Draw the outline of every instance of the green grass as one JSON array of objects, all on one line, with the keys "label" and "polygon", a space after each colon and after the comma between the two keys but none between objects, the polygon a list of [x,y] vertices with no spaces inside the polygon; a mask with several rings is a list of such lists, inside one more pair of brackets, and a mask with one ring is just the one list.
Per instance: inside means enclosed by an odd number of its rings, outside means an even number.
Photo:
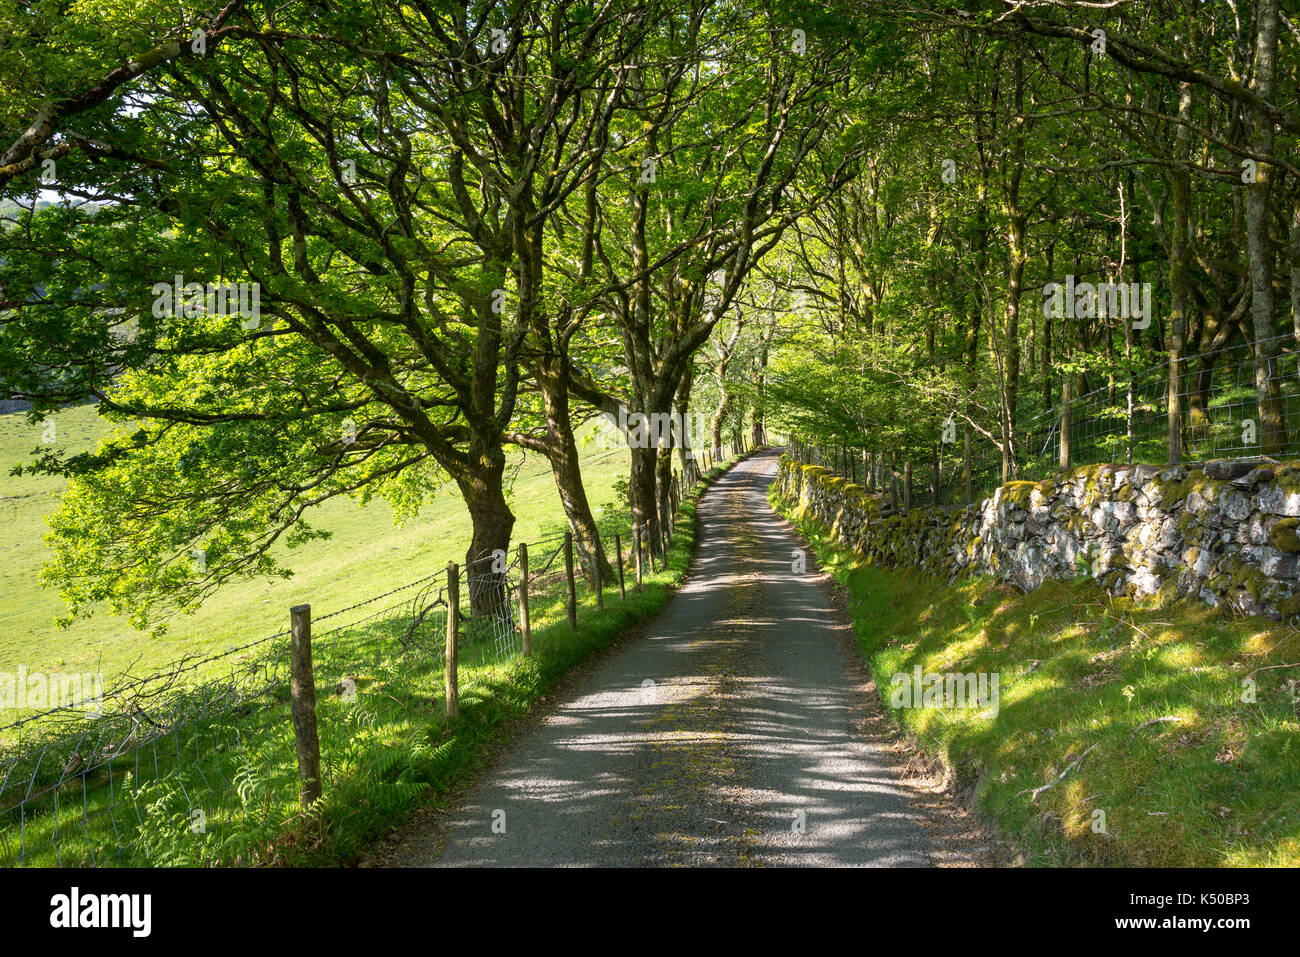
[{"label": "green grass", "polygon": [[[449,560],[462,561],[470,538],[470,521],[460,498],[450,486],[405,525],[396,525],[387,504],[375,501],[364,507],[344,498],[330,501],[315,511],[314,524],[333,533],[331,539],[279,554],[296,574],[288,581],[260,579],[233,584],[209,600],[195,615],[175,618],[165,636],[158,639],[131,628],[124,619],[97,614],[60,631],[52,623],[64,606],[56,591],[39,586],[39,569],[50,553],[42,538],[64,484],[60,479],[10,475],[13,466],[31,461],[42,432],[21,414],[0,415],[0,624],[0,672],[14,672],[20,663],[31,671],[102,672],[107,685],[128,666],[141,673],[194,652],[210,652],[245,643],[287,627],[289,606],[307,602],[318,616],[444,569]],[[516,516],[515,540],[532,540],[560,529],[563,511],[549,466],[542,457],[516,454],[508,475],[520,464],[512,485],[511,506]],[[628,452],[583,445],[583,477],[593,508],[614,501],[613,484],[628,472]],[[55,417],[57,447],[73,452],[92,447],[112,429],[89,405],[62,412]]]},{"label": "green grass", "polygon": [[[886,705],[890,704],[891,677],[922,667],[923,673],[982,673],[999,675],[1000,706],[991,718],[975,709],[892,708],[903,730],[950,772],[959,788],[973,788],[978,806],[1039,865],[1216,866],[1300,866],[1300,705],[1294,681],[1300,678],[1300,642],[1296,628],[1259,619],[1230,620],[1198,603],[1154,609],[1111,598],[1089,582],[1050,582],[1026,596],[982,576],[948,584],[914,572],[869,566],[786,503],[773,504],[798,523],[825,567],[846,587],[859,644]],[[1245,677],[1256,681],[1255,703],[1243,702]],[[1055,781],[1034,800],[1028,792]],[[1177,720],[1142,725],[1167,716]]]},{"label": "green grass", "polygon": [[[436,622],[412,653],[402,656],[397,640],[410,618],[399,612],[314,643],[324,796],[306,819],[298,812],[296,760],[284,686],[273,682],[255,701],[189,722],[160,741],[52,786],[38,788],[35,800],[0,817],[0,861],[33,866],[103,864],[169,866],[282,864],[317,866],[355,862],[377,837],[396,827],[418,804],[443,801],[454,784],[483,765],[506,736],[511,720],[520,717],[575,664],[663,606],[687,567],[694,540],[694,499],[684,498],[666,568],[647,576],[644,591],[619,599],[616,586],[606,591],[604,612],[597,612],[595,597],[579,584],[579,629],[571,631],[566,620],[562,582],[533,597],[534,654],[501,658],[475,638],[476,622],[468,622],[463,633],[459,717],[450,721],[445,714],[440,624]],[[54,785],[76,746],[71,739],[48,755]],[[359,694],[350,703],[330,693],[342,676],[356,677]],[[201,832],[191,827],[196,809],[205,816]],[[626,517],[610,515],[611,529]]]}]

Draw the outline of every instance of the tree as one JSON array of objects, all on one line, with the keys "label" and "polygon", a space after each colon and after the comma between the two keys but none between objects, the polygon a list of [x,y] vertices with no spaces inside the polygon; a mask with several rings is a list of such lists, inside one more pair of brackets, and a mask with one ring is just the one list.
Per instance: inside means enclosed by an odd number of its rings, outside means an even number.
[{"label": "tree", "polygon": [[[619,407],[664,423],[688,404],[693,361],[755,267],[793,223],[856,175],[856,125],[843,115],[848,103],[837,91],[849,79],[850,32],[845,21],[828,15],[807,24],[806,37],[817,46],[811,55],[792,42],[796,22],[781,10],[700,0],[674,7],[632,68],[625,93],[627,108],[613,128],[618,138],[612,161],[625,163],[625,178],[612,179],[594,196],[600,224],[593,248],[606,290],[601,302],[621,344],[625,383],[575,377],[573,393],[602,412],[617,416]],[[631,485],[633,516],[654,542],[671,471],[671,448],[633,441]],[[739,33],[751,38],[744,45],[732,42]]]},{"label": "tree", "polygon": [[[505,303],[512,265],[513,223],[499,217],[501,183],[448,154],[445,132],[424,106],[439,89],[420,59],[400,52],[409,24],[328,11],[299,24],[281,17],[222,45],[222,56],[174,65],[144,89],[149,108],[129,121],[137,151],[168,166],[134,178],[133,190],[110,208],[37,239],[14,234],[5,251],[10,277],[35,278],[53,292],[4,325],[5,392],[33,399],[37,413],[80,395],[96,397],[108,413],[139,425],[98,454],[39,466],[73,475],[73,488],[55,520],[54,568],[75,613],[100,598],[142,617],[163,603],[190,606],[223,580],[277,568],[267,549],[285,533],[292,543],[309,537],[302,512],[328,496],[351,492],[385,495],[409,510],[444,477],[456,485],[474,520],[468,557],[471,603],[477,612],[497,603],[502,582],[487,560],[508,547],[513,518],[505,500],[503,438],[513,414],[521,376],[519,354],[529,327]],[[257,284],[261,316],[233,318],[186,291],[179,314],[156,308],[148,293],[174,276]],[[482,17],[461,54],[461,69],[491,78],[495,63]],[[126,341],[112,334],[78,291],[91,289],[138,322]],[[77,369],[75,384],[51,390],[37,384],[30,370],[54,366]],[[97,189],[124,170],[73,168],[64,177]],[[426,32],[453,31],[467,19],[427,9]],[[194,551],[206,556],[197,575],[186,564]],[[171,470],[184,480],[169,488],[159,480]],[[221,481],[199,480],[210,469]]]}]

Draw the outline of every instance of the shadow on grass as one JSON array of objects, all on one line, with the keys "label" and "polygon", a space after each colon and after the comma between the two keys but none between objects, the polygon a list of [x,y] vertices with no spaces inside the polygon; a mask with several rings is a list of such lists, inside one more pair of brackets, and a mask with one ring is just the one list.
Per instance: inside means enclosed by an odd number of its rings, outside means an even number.
[{"label": "shadow on grass", "polygon": [[1258,619],[1230,620],[1202,605],[1183,603],[1161,609],[1112,598],[1089,582],[1050,582],[1028,596],[983,576],[948,584],[913,571],[868,566],[787,505],[774,503],[800,525],[823,565],[847,588],[859,644],[886,705],[894,674],[981,673],[1000,677],[997,716],[982,716],[977,709],[894,708],[895,718],[926,752],[938,758],[1007,834],[1023,844],[1031,863],[1151,866],[1295,866],[1300,863],[1300,708],[1292,685],[1299,642],[1295,628]]}]

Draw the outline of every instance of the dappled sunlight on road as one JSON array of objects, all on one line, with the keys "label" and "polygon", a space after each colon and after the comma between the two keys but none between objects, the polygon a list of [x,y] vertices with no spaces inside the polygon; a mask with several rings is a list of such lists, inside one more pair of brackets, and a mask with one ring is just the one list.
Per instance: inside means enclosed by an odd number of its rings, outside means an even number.
[{"label": "dappled sunlight on road", "polygon": [[600,664],[546,720],[521,738],[452,818],[446,852],[437,865],[706,866],[825,865],[926,865],[928,846],[919,821],[878,748],[854,733],[854,714],[864,694],[853,678],[851,629],[830,601],[825,578],[813,568],[796,570],[794,539],[767,505],[766,493],[776,458],[766,453],[739,463],[701,502],[699,548],[685,583],[662,615],[637,637]]}]

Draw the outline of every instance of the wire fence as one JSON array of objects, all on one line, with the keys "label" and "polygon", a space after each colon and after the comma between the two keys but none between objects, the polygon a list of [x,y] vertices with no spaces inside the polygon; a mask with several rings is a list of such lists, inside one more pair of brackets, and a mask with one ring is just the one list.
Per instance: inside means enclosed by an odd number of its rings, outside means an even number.
[{"label": "wire fence", "polygon": [[[286,629],[214,654],[188,656],[148,675],[121,675],[88,699],[51,698],[49,707],[29,710],[0,728],[0,866],[78,866],[247,865],[268,861],[272,844],[305,820],[299,804],[301,782],[291,710],[290,633]],[[314,620],[311,637],[322,787],[327,798],[382,781],[413,799],[423,787],[403,778],[403,760],[428,745],[430,722],[444,715],[448,614],[457,614],[457,659],[467,692],[521,655],[529,622],[519,604],[526,594],[533,625],[555,619],[567,607],[602,605],[606,597],[639,588],[642,575],[663,569],[680,501],[706,477],[693,467],[684,475],[674,474],[657,532],[643,526],[620,533],[606,521],[597,546],[619,574],[595,584],[574,565],[572,535],[560,534],[526,544],[533,557],[525,580],[520,576],[520,549],[485,556],[457,572],[468,585],[451,609],[447,572],[439,572]]]},{"label": "wire fence", "polygon": [[932,434],[906,451],[873,449],[867,443],[830,447],[792,439],[791,451],[802,463],[820,465],[884,497],[899,508],[936,504],[961,506],[985,497],[1008,480],[1039,481],[1067,467],[1108,463],[1193,463],[1225,458],[1300,455],[1300,353],[1292,336],[1266,340],[1265,347],[1276,356],[1264,371],[1265,401],[1259,399],[1253,346],[1241,343],[1182,358],[1175,381],[1178,455],[1171,455],[1170,366],[1167,361],[1125,376],[1114,374],[1106,385],[1078,397],[1059,397],[1055,409],[1018,424],[1006,443],[996,427],[984,435],[964,425],[955,415],[936,424]]},{"label": "wire fence", "polygon": [[[183,659],[157,673],[138,678],[123,676],[90,708],[83,702],[29,714],[0,731],[0,864],[44,866],[148,865],[154,863],[255,862],[259,844],[289,821],[296,804],[298,777],[289,707],[289,633],[279,632],[220,654]],[[347,745],[364,725],[397,731],[408,717],[435,705],[445,611],[445,583],[427,578],[397,590],[411,596],[313,634],[319,704],[317,711],[325,780],[347,772],[356,757]],[[186,853],[181,859],[166,856],[180,845]],[[338,613],[318,620],[319,625],[343,616]],[[178,843],[178,830],[193,837]]]}]

